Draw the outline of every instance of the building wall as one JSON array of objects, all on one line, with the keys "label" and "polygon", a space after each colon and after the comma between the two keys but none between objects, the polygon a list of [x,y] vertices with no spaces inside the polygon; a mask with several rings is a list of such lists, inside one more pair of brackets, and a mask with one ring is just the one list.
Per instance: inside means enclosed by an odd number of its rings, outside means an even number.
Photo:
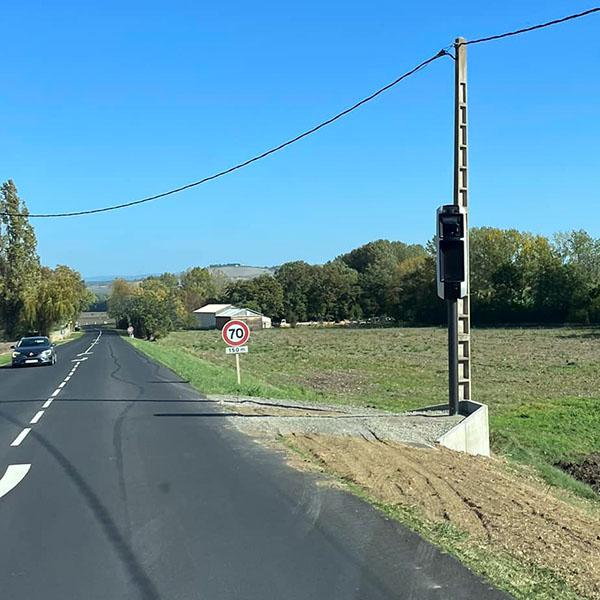
[{"label": "building wall", "polygon": [[[233,320],[237,320],[246,323],[251,330],[260,330],[264,328],[263,323],[263,317],[259,315],[260,316],[237,316],[233,318]],[[216,327],[220,330],[224,327],[226,323],[232,319],[232,317],[226,316],[221,317],[217,315],[216,320]]]},{"label": "building wall", "polygon": [[204,330],[215,329],[217,326],[216,315],[213,313],[195,313],[196,318],[197,320],[198,328]]}]

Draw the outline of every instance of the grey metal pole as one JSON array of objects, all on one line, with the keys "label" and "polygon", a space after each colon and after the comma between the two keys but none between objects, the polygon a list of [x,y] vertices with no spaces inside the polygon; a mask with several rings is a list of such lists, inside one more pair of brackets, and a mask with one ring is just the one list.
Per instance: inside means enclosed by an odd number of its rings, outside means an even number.
[{"label": "grey metal pole", "polygon": [[458,329],[457,308],[458,310],[457,300],[453,299],[447,300],[448,318],[448,359],[449,381],[449,414],[452,415],[458,414],[459,408],[459,393],[458,370]]}]

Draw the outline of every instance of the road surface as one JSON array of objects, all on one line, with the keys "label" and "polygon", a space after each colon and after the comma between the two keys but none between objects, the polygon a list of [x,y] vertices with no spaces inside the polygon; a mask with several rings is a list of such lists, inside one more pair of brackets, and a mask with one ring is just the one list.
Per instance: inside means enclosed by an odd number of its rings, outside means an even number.
[{"label": "road surface", "polygon": [[57,366],[0,370],[0,595],[3,600],[234,600],[373,600],[399,598],[424,599],[506,599],[454,560],[350,494],[318,484],[316,476],[292,470],[278,452],[264,448],[227,425],[215,406],[170,371],[145,358],[114,332],[89,331],[81,338],[59,347]]}]

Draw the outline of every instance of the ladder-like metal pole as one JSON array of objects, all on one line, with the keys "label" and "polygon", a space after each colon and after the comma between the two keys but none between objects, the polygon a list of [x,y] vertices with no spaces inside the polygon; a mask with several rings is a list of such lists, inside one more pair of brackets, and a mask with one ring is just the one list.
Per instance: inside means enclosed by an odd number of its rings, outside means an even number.
[{"label": "ladder-like metal pole", "polygon": [[454,337],[456,345],[450,354],[456,356],[458,376],[457,382],[458,390],[457,394],[459,401],[471,399],[471,348],[469,258],[468,212],[468,177],[467,114],[467,47],[464,38],[456,38],[455,43],[455,117],[454,154],[454,186],[453,203],[465,209],[466,266],[467,290],[467,296],[457,299],[457,308],[454,318],[454,325],[457,333]]}]

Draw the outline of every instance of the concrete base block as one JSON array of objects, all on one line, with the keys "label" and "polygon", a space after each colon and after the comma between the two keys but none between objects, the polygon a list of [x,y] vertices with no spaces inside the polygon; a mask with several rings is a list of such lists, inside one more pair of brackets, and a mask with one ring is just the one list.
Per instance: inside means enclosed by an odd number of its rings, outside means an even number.
[{"label": "concrete base block", "polygon": [[488,409],[487,405],[472,401],[461,401],[459,404],[459,412],[466,417],[451,429],[436,440],[437,443],[450,449],[475,455],[490,456]]}]

